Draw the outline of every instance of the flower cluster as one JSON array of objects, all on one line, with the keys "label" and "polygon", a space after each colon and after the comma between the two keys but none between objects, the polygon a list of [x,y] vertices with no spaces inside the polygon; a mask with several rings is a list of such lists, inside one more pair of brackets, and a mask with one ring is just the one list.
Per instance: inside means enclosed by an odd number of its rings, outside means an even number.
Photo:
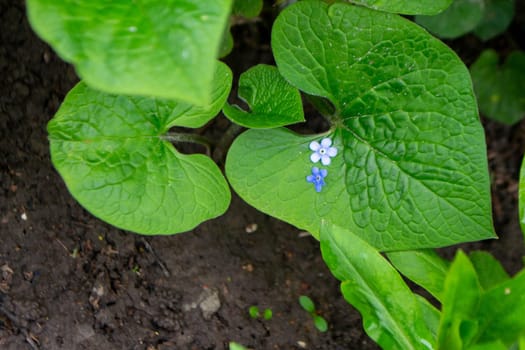
[{"label": "flower cluster", "polygon": [[[323,138],[320,143],[316,141],[312,141],[309,146],[309,147],[313,152],[310,157],[310,159],[314,164],[320,161],[323,165],[327,166],[331,163],[331,159],[337,155],[337,149],[334,147],[332,147],[332,140],[329,138]],[[320,169],[317,167],[312,167],[312,173],[306,177],[307,182],[314,184],[316,192],[320,192],[326,184],[324,180],[328,173],[327,169]]]}]

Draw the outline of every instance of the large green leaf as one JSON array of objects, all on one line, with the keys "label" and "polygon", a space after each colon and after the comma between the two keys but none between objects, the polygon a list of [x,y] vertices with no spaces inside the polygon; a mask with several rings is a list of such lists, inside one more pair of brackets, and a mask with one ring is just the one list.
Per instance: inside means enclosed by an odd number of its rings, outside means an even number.
[{"label": "large green leaf", "polygon": [[[309,94],[328,98],[335,107],[331,130],[324,135],[304,136],[283,129],[263,130],[249,130],[236,139],[227,156],[226,171],[231,184],[240,196],[258,209],[309,231],[318,238],[321,219],[347,228],[380,250],[403,250],[442,246],[461,242],[493,237],[487,164],[483,130],[480,123],[468,71],[453,52],[418,26],[398,16],[340,3],[329,6],[322,2],[306,1],[292,5],[282,12],[274,24],[271,43],[280,73],[293,85]],[[328,136],[339,151],[327,168],[326,184],[319,193],[306,178],[312,171],[309,143],[320,140]]]},{"label": "large green leaf", "polygon": [[485,4],[484,0],[454,0],[451,6],[441,13],[434,16],[416,16],[415,21],[426,28],[431,32],[440,37],[449,39],[456,38],[473,30],[479,25],[483,18],[484,14],[484,8]]},{"label": "large green leaf", "polygon": [[462,251],[458,251],[454,260],[451,265],[445,280],[444,289],[442,300],[442,315],[438,335],[438,349],[461,349],[466,348],[473,343],[479,331],[479,319],[477,314],[481,298],[482,291],[474,268],[468,258]]},{"label": "large green leaf", "polygon": [[29,20],[35,31],[55,49],[62,58],[74,64],[80,77],[90,86],[111,93],[154,96],[177,99],[203,105],[210,102],[212,82],[220,43],[230,10],[231,0],[196,1],[183,0],[110,1],[102,0],[27,0]]},{"label": "large green leaf", "polygon": [[371,8],[376,10],[411,15],[415,15],[419,14],[424,15],[434,15],[439,13],[447,8],[451,4],[453,0],[347,0],[347,1]]},{"label": "large green leaf", "polygon": [[388,253],[388,257],[393,265],[405,276],[415,283],[423,287],[439,301],[441,301],[446,276],[449,266],[448,261],[440,257],[434,250],[427,249],[425,250],[401,251]]},{"label": "large green leaf", "polygon": [[515,123],[525,117],[525,96],[523,89],[525,78],[525,52],[519,51],[512,52],[507,58],[505,62],[501,66],[498,53],[493,50],[485,50],[470,68],[479,105],[481,111],[485,116],[510,125]]},{"label": "large green leaf", "polygon": [[227,209],[230,199],[229,188],[219,169],[211,159],[201,154],[188,155],[180,153],[162,137],[171,126],[199,127],[217,114],[227,98],[231,84],[231,71],[221,63],[215,77],[213,101],[210,105],[198,107],[170,100],[107,94],[90,88],[82,82],[70,91],[56,115],[48,125],[52,160],[73,196],[88,210],[96,216],[118,227],[144,234],[170,234],[189,230],[203,221],[220,215]]},{"label": "large green leaf", "polygon": [[252,128],[270,128],[292,124],[304,121],[304,117],[301,98],[299,91],[288,83],[281,75],[276,67],[261,64],[251,68],[240,76],[238,93],[240,98],[249,105],[250,111],[243,111],[239,106],[226,104],[223,110],[225,115],[234,122],[240,125]]},{"label": "large green leaf", "polygon": [[433,349],[435,341],[423,318],[421,307],[427,308],[427,305],[422,306],[421,302],[411,291],[397,272],[380,253],[356,235],[339,227],[327,224],[321,227],[321,248],[324,260],[336,278],[342,281],[341,290],[346,300],[352,305],[359,310],[363,318],[363,325],[368,335],[384,349]]}]

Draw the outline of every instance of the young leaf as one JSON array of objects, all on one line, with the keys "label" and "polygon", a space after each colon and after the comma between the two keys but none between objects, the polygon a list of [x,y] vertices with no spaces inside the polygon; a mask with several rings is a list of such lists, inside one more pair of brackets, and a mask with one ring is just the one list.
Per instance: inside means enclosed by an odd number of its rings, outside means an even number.
[{"label": "young leaf", "polygon": [[198,1],[186,0],[155,0],[138,2],[134,1],[78,0],[51,1],[45,0],[27,0],[29,20],[35,31],[56,50],[63,59],[74,64],[79,75],[88,85],[109,93],[151,96],[176,99],[203,106],[210,102],[213,77],[217,63],[216,59],[223,32],[230,10],[231,0]]},{"label": "young leaf", "polygon": [[523,270],[510,280],[497,285],[483,294],[479,308],[478,318],[480,321],[480,333],[479,342],[486,342],[500,340],[505,343],[507,347],[518,341],[520,335],[525,333],[525,270]]},{"label": "young leaf", "polygon": [[229,345],[229,350],[248,350],[247,348],[235,342],[230,342]]},{"label": "young leaf", "polygon": [[423,287],[439,301],[441,302],[445,278],[449,267],[448,262],[437,254],[434,250],[428,249],[424,250],[389,252],[387,255],[392,264],[405,276],[415,283]]},{"label": "young leaf", "polygon": [[347,0],[347,1],[365,6],[373,9],[387,12],[404,14],[409,15],[414,15],[418,14],[425,15],[434,15],[439,13],[447,8],[451,4],[453,0],[420,0],[416,1],[412,0]]},{"label": "young leaf", "polygon": [[301,295],[299,298],[299,302],[302,308],[308,312],[310,313],[314,313],[316,310],[315,311],[315,306],[312,300],[307,296]]},{"label": "young leaf", "polygon": [[250,317],[255,319],[259,317],[260,316],[260,312],[258,307],[256,306],[250,306],[248,310]]},{"label": "young leaf", "polygon": [[474,251],[469,254],[470,261],[471,261],[477,273],[480,284],[484,290],[486,290],[498,284],[502,283],[506,281],[510,278],[507,272],[503,268],[499,261],[490,254],[486,252],[482,251]]},{"label": "young leaf", "polygon": [[315,315],[311,316],[313,317],[314,324],[317,330],[321,332],[325,332],[328,330],[328,326],[327,322],[322,316],[313,314]]},{"label": "young leaf", "polygon": [[479,38],[485,41],[490,39],[504,32],[511,22],[514,16],[514,0],[484,0],[485,5],[481,22],[480,21],[474,31],[474,32]]},{"label": "young leaf", "polygon": [[470,68],[473,82],[481,112],[486,116],[492,119],[511,125],[525,117],[525,97],[523,93],[523,83],[525,80],[525,52],[519,51],[512,52],[507,58],[503,65],[499,65],[499,55],[493,50],[485,50]]},{"label": "young leaf", "polygon": [[478,333],[479,327],[477,315],[479,305],[481,298],[481,288],[475,270],[468,258],[462,251],[458,251],[455,258],[450,267],[446,278],[442,298],[442,315],[438,335],[438,349],[459,349],[468,348]]},{"label": "young leaf", "polygon": [[245,101],[251,108],[250,112],[243,111],[240,107],[227,104],[222,108],[225,115],[234,122],[240,125],[251,128],[271,128],[295,123],[304,121],[304,117],[301,98],[299,91],[284,80],[276,67],[261,64],[251,68],[240,76],[239,85],[239,97]]},{"label": "young leaf", "polygon": [[213,103],[206,107],[196,107],[171,100],[161,100],[152,98],[111,95],[92,89],[82,82],[70,91],[56,115],[48,124],[52,161],[72,194],[84,207],[96,216],[118,227],[144,234],[170,234],[189,230],[203,221],[220,215],[227,209],[230,199],[229,188],[219,169],[211,159],[201,154],[185,155],[177,152],[173,145],[163,139],[163,134],[172,126],[198,127],[217,114],[228,95],[231,73],[222,63],[216,77]]},{"label": "young leaf", "polygon": [[434,16],[416,16],[415,21],[436,35],[442,38],[451,39],[461,36],[475,29],[483,18],[484,12],[484,0],[455,0],[446,10],[439,14]]},{"label": "young leaf", "polygon": [[384,349],[432,349],[435,344],[435,340],[426,325],[420,306],[420,302],[410,290],[396,270],[372,247],[350,231],[325,223],[321,228],[321,249],[324,260],[336,278],[342,281],[341,290],[346,300],[360,311],[363,318],[363,325],[368,335]]},{"label": "young leaf", "polygon": [[[328,98],[337,110],[331,118],[333,129],[321,136],[301,136],[284,129],[250,130],[239,136],[230,148],[226,164],[226,172],[232,186],[241,197],[256,208],[308,231],[318,238],[321,219],[347,228],[380,250],[405,250],[443,246],[461,242],[494,237],[491,218],[489,183],[484,136],[477,112],[476,102],[467,69],[452,51],[417,25],[398,16],[341,3],[330,5],[315,1],[302,1],[290,6],[279,15],[273,27],[272,45],[279,71],[292,85],[309,94]],[[309,146],[312,141],[320,142],[324,138],[331,138],[338,154],[331,160],[322,189],[305,180],[312,172],[311,151]]]}]

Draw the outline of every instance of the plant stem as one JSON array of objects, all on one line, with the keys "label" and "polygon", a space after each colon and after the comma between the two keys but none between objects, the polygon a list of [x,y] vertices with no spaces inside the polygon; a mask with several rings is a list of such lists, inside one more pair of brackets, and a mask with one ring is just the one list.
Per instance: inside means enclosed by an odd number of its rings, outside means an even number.
[{"label": "plant stem", "polygon": [[212,142],[207,138],[203,136],[195,134],[169,132],[161,136],[161,139],[171,142],[179,142],[194,143],[202,145],[206,148],[206,153],[209,157],[211,154],[211,146]]}]

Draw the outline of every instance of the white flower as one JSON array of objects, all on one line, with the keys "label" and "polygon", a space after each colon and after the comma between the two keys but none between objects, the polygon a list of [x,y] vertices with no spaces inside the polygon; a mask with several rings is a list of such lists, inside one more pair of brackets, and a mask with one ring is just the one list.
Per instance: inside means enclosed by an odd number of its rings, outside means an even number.
[{"label": "white flower", "polygon": [[326,166],[331,163],[331,158],[337,156],[337,150],[335,147],[331,147],[333,141],[329,138],[323,138],[320,143],[316,141],[312,141],[308,147],[315,152],[311,154],[310,158],[313,163],[317,163],[320,159],[322,164]]}]

